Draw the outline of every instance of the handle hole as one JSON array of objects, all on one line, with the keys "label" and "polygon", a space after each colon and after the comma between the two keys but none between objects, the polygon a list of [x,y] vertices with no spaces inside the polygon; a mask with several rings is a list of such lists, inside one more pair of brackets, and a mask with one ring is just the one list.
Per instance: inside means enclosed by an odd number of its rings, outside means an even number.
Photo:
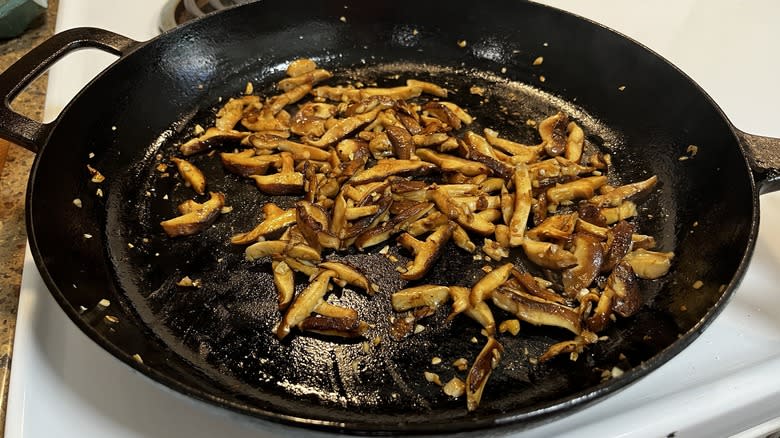
[{"label": "handle hole", "polygon": [[[25,87],[11,102],[11,108],[16,112],[33,120],[45,123],[55,120],[70,101],[84,86],[119,57],[94,48],[85,48],[71,53],[54,63],[46,72],[42,74]],[[45,106],[41,107],[34,102],[41,94],[45,94]],[[49,72],[57,72],[53,76],[49,76]]]}]

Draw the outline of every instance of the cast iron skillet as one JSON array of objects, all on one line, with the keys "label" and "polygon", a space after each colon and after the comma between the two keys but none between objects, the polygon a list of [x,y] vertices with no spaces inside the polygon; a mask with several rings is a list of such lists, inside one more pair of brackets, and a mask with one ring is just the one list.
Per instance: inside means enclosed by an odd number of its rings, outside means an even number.
[{"label": "cast iron skillet", "polygon": [[[688,345],[721,311],[746,269],[758,233],[758,193],[778,188],[778,141],[740,133],[701,89],[676,68],[638,44],[590,21],[544,6],[517,1],[477,2],[314,2],[299,8],[282,1],[266,0],[210,16],[142,44],[100,29],[80,28],[55,35],[1,75],[1,136],[38,152],[28,187],[27,220],[30,247],[44,281],[65,312],[89,337],[125,363],[166,386],[217,405],[270,420],[329,430],[369,433],[453,432],[515,423],[522,426],[559,417],[613,393],[660,366]],[[643,205],[641,229],[657,238],[660,250],[676,252],[673,271],[661,281],[643,284],[644,305],[636,316],[613,324],[602,341],[574,362],[562,357],[540,366],[529,362],[551,342],[568,339],[566,332],[524,326],[521,336],[500,338],[506,349],[502,363],[491,378],[478,411],[467,414],[463,400],[452,401],[421,377],[426,368],[451,378],[450,362],[459,357],[474,358],[481,347],[479,327],[465,319],[444,325],[445,308],[431,318],[424,332],[400,343],[388,339],[389,293],[403,286],[384,257],[356,254],[344,256],[364,266],[383,292],[370,299],[347,289],[338,298],[376,324],[369,337],[382,336],[383,342],[365,352],[362,343],[295,336],[281,345],[271,334],[278,317],[268,264],[243,261],[241,249],[229,247],[227,236],[253,226],[263,200],[247,182],[228,176],[205,155],[194,159],[206,172],[212,190],[225,191],[234,210],[197,238],[170,240],[159,229],[159,220],[174,216],[174,205],[192,195],[174,178],[163,178],[154,169],[160,156],[168,157],[196,122],[209,123],[219,98],[237,94],[249,80],[262,90],[281,77],[288,61],[306,56],[339,73],[333,84],[356,78],[394,85],[393,73],[433,80],[457,91],[452,98],[467,104],[481,126],[490,126],[519,140],[534,141],[535,132],[524,123],[562,109],[585,127],[590,145],[612,152],[616,184],[659,175],[658,189]],[[97,47],[121,58],[88,85],[53,123],[41,125],[11,111],[7,102],[60,56],[84,47]],[[428,281],[470,285],[479,273],[471,258],[449,247]],[[491,105],[481,105],[467,90],[472,84],[486,87]],[[184,275],[203,280],[201,289],[179,289],[173,284]],[[601,382],[601,372],[617,366],[627,371],[622,377]],[[108,177],[102,184],[89,182],[88,163]],[[699,146],[695,157],[680,161],[690,144]],[[445,359],[439,369],[429,364],[433,355]],[[492,105],[507,105],[508,115],[496,111]],[[542,66],[531,66],[537,55],[545,58]],[[698,279],[705,285],[697,291],[691,286]]]}]

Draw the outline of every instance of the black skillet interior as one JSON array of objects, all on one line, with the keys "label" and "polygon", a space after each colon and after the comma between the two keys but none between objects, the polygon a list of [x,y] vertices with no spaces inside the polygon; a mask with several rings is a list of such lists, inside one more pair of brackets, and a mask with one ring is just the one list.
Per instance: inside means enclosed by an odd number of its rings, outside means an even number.
[{"label": "black skillet interior", "polygon": [[[631,41],[586,20],[532,3],[505,1],[479,5],[475,2],[317,2],[295,10],[281,1],[262,1],[212,16],[166,34],[125,57],[89,86],[64,113],[35,166],[27,202],[31,247],[52,293],[75,322],[105,349],[160,382],[198,398],[264,418],[339,430],[362,431],[446,432],[555,417],[615,391],[654,369],[685,347],[717,313],[741,274],[755,235],[755,195],[746,161],[726,119],[703,92],[676,69]],[[337,294],[338,301],[357,308],[365,320],[375,323],[368,337],[382,336],[379,345],[297,336],[280,344],[271,334],[279,318],[268,264],[246,262],[240,249],[229,246],[228,236],[253,227],[265,199],[246,181],[225,174],[214,158],[203,155],[193,160],[206,171],[210,190],[224,191],[233,210],[200,236],[170,241],[159,228],[159,221],[173,216],[176,203],[193,195],[176,177],[163,178],[154,166],[174,153],[177,142],[191,134],[193,123],[209,123],[219,99],[238,94],[249,80],[261,91],[282,75],[287,62],[307,56],[338,73],[331,84],[358,79],[392,85],[411,77],[433,80],[456,92],[451,97],[477,116],[478,126],[489,126],[521,142],[538,140],[527,119],[539,120],[561,108],[585,127],[589,143],[613,154],[615,182],[631,182],[656,174],[661,180],[654,194],[642,204],[641,230],[657,238],[660,250],[676,252],[673,272],[662,280],[642,285],[646,303],[635,317],[617,322],[603,334],[609,336],[574,362],[562,357],[542,366],[529,362],[551,342],[568,339],[567,333],[524,325],[519,337],[501,336],[507,353],[489,382],[479,411],[468,415],[463,400],[451,400],[422,377],[423,370],[438,372],[444,381],[457,374],[449,364],[459,356],[473,361],[484,341],[476,324],[464,318],[445,325],[446,308],[425,322],[426,330],[400,343],[388,338],[389,294],[403,286],[389,261],[372,253],[343,255],[366,270],[383,291],[371,299],[348,289]],[[470,256],[449,247],[427,282],[470,285],[481,272]],[[179,288],[173,284],[185,275],[202,280],[202,288]],[[601,372],[617,366],[629,373],[602,383]],[[101,185],[89,181],[88,163],[108,177]],[[468,93],[472,84],[486,88],[486,99]],[[698,146],[698,154],[682,161],[690,144]],[[439,366],[430,364],[434,355],[443,359]],[[531,65],[539,55],[543,64]]]}]

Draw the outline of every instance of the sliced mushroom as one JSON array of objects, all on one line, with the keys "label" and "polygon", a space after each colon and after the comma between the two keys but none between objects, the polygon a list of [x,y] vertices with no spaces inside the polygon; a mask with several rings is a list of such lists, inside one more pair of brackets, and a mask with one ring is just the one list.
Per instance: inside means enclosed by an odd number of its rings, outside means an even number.
[{"label": "sliced mushroom", "polygon": [[322,207],[307,201],[299,201],[296,205],[296,223],[306,239],[309,245],[315,248],[327,248],[336,249],[340,248],[341,240],[330,232],[328,213]]},{"label": "sliced mushroom", "polygon": [[206,182],[205,177],[201,170],[186,160],[175,157],[172,157],[171,160],[176,166],[180,174],[184,180],[194,191],[200,195],[205,194]]},{"label": "sliced mushroom", "polygon": [[568,160],[575,163],[579,162],[582,156],[584,141],[584,131],[574,122],[570,122],[567,126],[567,131],[568,135],[566,141],[564,157]]},{"label": "sliced mushroom", "polygon": [[573,253],[577,260],[577,265],[562,272],[562,282],[566,296],[573,299],[579,294],[582,289],[589,287],[599,273],[603,262],[604,254],[603,247],[600,241],[595,237],[586,233],[577,233],[573,239]]},{"label": "sliced mushroom", "polygon": [[380,161],[372,167],[357,172],[350,180],[350,184],[355,186],[371,182],[386,180],[388,177],[398,175],[413,175],[426,174],[437,167],[434,165],[423,161],[415,160],[386,159]]},{"label": "sliced mushroom", "polygon": [[605,223],[609,225],[638,215],[637,207],[635,203],[631,201],[625,201],[616,207],[607,207],[601,209],[601,214],[605,219]]},{"label": "sliced mushroom", "polygon": [[671,266],[671,261],[674,256],[674,252],[663,252],[649,251],[645,249],[639,248],[627,254],[623,259],[625,263],[629,264],[635,273],[639,278],[651,280],[659,278],[667,274]]},{"label": "sliced mushroom", "polygon": [[[609,229],[604,227],[600,227],[588,222],[584,221],[580,218],[577,222],[575,229],[577,231],[586,232],[602,239],[607,239],[608,235]],[[640,248],[649,249],[655,247],[655,240],[652,236],[637,234],[633,234],[631,237],[633,248]]]},{"label": "sliced mushroom", "polygon": [[244,132],[232,130],[228,131],[223,131],[213,127],[207,129],[203,134],[184,143],[179,147],[179,151],[185,156],[193,155],[209,149],[214,146],[233,143],[238,143],[250,134],[249,132]]},{"label": "sliced mushroom", "polygon": [[491,297],[492,292],[505,283],[510,276],[514,266],[512,263],[507,263],[492,270],[481,278],[471,289],[470,300],[471,305],[475,306],[479,303]]},{"label": "sliced mushroom", "polygon": [[238,245],[243,245],[252,243],[256,241],[260,238],[283,229],[295,223],[296,219],[295,209],[282,210],[272,203],[269,203],[263,206],[264,217],[263,221],[250,231],[244,233],[240,233],[231,237],[231,243]]},{"label": "sliced mushroom", "polygon": [[255,182],[257,186],[263,193],[274,195],[282,195],[299,194],[303,192],[304,188],[304,178],[302,173],[294,171],[294,163],[292,155],[288,152],[282,152],[280,155],[281,167],[280,172],[272,175],[249,175]]},{"label": "sliced mushroom", "polygon": [[369,123],[375,119],[379,113],[379,109],[376,109],[367,113],[361,114],[341,120],[333,126],[328,129],[318,140],[307,140],[307,143],[313,146],[322,147],[335,143],[362,126]]},{"label": "sliced mushroom", "polygon": [[487,173],[490,171],[488,167],[481,163],[446,154],[441,154],[429,149],[420,149],[415,152],[420,159],[434,164],[446,172],[458,172],[467,176],[473,176]]},{"label": "sliced mushroom", "polygon": [[232,173],[247,177],[251,175],[264,175],[271,166],[281,166],[281,158],[277,155],[256,155],[252,149],[248,149],[237,153],[221,153],[220,156],[223,166]]},{"label": "sliced mushroom", "polygon": [[244,112],[248,109],[253,109],[258,110],[262,108],[259,96],[243,96],[239,98],[230,98],[228,101],[216,114],[215,127],[222,131],[229,131],[235,128],[236,124],[242,119]]},{"label": "sliced mushroom", "polygon": [[434,262],[438,257],[444,244],[448,241],[452,234],[454,228],[454,224],[448,224],[439,226],[432,234],[428,236],[424,242],[418,240],[407,233],[402,234],[398,239],[398,243],[411,251],[414,255],[414,261],[407,268],[406,272],[401,274],[401,278],[407,280],[416,280],[422,278],[432,266]]},{"label": "sliced mushroom", "polygon": [[201,204],[193,201],[189,202],[185,212],[180,216],[161,222],[162,229],[171,237],[187,236],[199,233],[212,224],[220,214],[225,202],[225,197],[222,193],[214,192],[210,192],[210,199]]},{"label": "sliced mushroom", "polygon": [[315,69],[304,73],[280,80],[277,84],[278,88],[286,92],[292,90],[297,87],[305,84],[314,85],[333,76],[329,71],[322,69]]},{"label": "sliced mushroom", "polygon": [[380,225],[362,232],[354,241],[355,247],[361,250],[378,244],[385,241],[398,232],[406,230],[413,222],[418,220],[430,211],[434,206],[429,203],[415,203],[401,211],[391,219]]},{"label": "sliced mushroom", "polygon": [[470,302],[470,297],[471,289],[466,287],[458,286],[449,286],[449,292],[450,298],[452,301],[452,310],[446,319],[449,321],[457,315],[467,310],[471,307]]},{"label": "sliced mushroom", "polygon": [[285,338],[290,332],[293,327],[298,325],[309,316],[327,293],[329,284],[332,277],[336,276],[335,272],[328,270],[323,270],[314,279],[296,298],[288,308],[277,329],[277,337],[281,339]]},{"label": "sliced mushroom", "polygon": [[263,241],[257,242],[249,246],[245,250],[245,255],[246,259],[251,261],[267,257],[285,255],[297,259],[319,262],[321,258],[319,251],[306,245],[300,244],[293,244],[287,241],[278,240],[274,241]]},{"label": "sliced mushroom", "polygon": [[557,209],[558,205],[579,199],[588,199],[594,196],[595,190],[607,183],[607,176],[592,176],[575,180],[567,183],[557,184],[553,187],[547,189],[546,194],[548,202],[548,211],[553,212]]},{"label": "sliced mushroom", "polygon": [[566,329],[575,334],[579,334],[581,330],[580,314],[570,307],[542,299],[519,290],[504,288],[500,288],[492,293],[492,302],[498,307],[516,316],[521,320],[536,325],[554,326]]},{"label": "sliced mushroom", "polygon": [[535,240],[551,239],[561,241],[569,239],[574,231],[578,217],[578,213],[571,213],[569,214],[561,214],[548,217],[540,224],[527,232],[528,237]]},{"label": "sliced mushroom", "polygon": [[513,164],[528,163],[537,161],[543,150],[543,146],[530,146],[508,140],[507,139],[499,138],[499,133],[491,129],[486,128],[483,132],[487,141],[490,145],[503,151],[511,156]]},{"label": "sliced mushroom", "polygon": [[577,262],[576,256],[559,245],[553,243],[537,241],[526,237],[523,241],[522,246],[526,255],[531,262],[541,267],[557,270],[564,269],[574,266]]},{"label": "sliced mushroom", "polygon": [[335,115],[337,110],[335,105],[319,102],[307,102],[301,106],[291,119],[290,124],[290,131],[293,133],[303,137],[321,137],[326,131],[325,122]]},{"label": "sliced mushroom", "polygon": [[274,260],[272,263],[272,269],[274,281],[278,295],[278,308],[282,310],[286,308],[292,300],[294,293],[294,273],[287,264],[282,260]]},{"label": "sliced mushroom", "polygon": [[427,284],[399,290],[391,295],[391,302],[394,310],[400,312],[419,307],[427,306],[428,307],[437,308],[449,299],[449,287],[429,284]]},{"label": "sliced mushroom", "polygon": [[569,121],[568,117],[564,113],[560,112],[555,115],[547,118],[539,123],[538,130],[541,137],[545,152],[552,157],[562,155],[565,151],[567,139],[567,128]]},{"label": "sliced mushroom", "polygon": [[363,337],[370,327],[365,321],[349,318],[340,318],[325,316],[308,316],[296,325],[301,331],[321,334],[323,335],[347,338]]},{"label": "sliced mushroom", "polygon": [[607,231],[606,251],[603,263],[601,269],[602,272],[611,272],[615,267],[632,248],[632,238],[635,227],[631,224],[625,221],[621,221]]},{"label": "sliced mushroom", "polygon": [[542,299],[559,304],[564,304],[565,300],[559,295],[552,291],[547,287],[541,284],[539,280],[535,278],[528,272],[521,272],[514,268],[512,275],[519,285],[523,287],[526,292]]},{"label": "sliced mushroom", "polygon": [[501,358],[503,351],[503,347],[493,337],[489,337],[487,342],[475,360],[468,374],[466,382],[467,406],[468,411],[472,411],[476,410],[480,403],[485,386],[492,372],[497,366]]},{"label": "sliced mushroom", "polygon": [[574,361],[578,355],[583,352],[585,347],[594,344],[598,341],[598,335],[592,332],[584,330],[572,340],[565,341],[554,344],[548,348],[546,352],[539,357],[538,362],[543,363],[561,354],[570,353],[570,356]]},{"label": "sliced mushroom", "polygon": [[318,266],[323,269],[327,269],[336,273],[336,278],[332,281],[336,282],[340,280],[347,284],[363,289],[369,295],[374,295],[377,289],[376,285],[371,283],[365,275],[356,268],[344,262],[327,261],[319,264]]},{"label": "sliced mushroom", "polygon": [[291,61],[286,70],[287,75],[291,77],[295,77],[303,75],[312,71],[316,69],[317,67],[316,63],[312,60],[308,58],[300,58],[295,60]]},{"label": "sliced mushroom", "polygon": [[415,152],[415,145],[411,135],[405,128],[396,126],[386,126],[386,132],[393,146],[393,152],[396,158],[406,160],[411,159]]},{"label": "sliced mushroom", "polygon": [[636,277],[631,267],[624,262],[617,265],[608,277],[606,286],[602,292],[592,315],[588,317],[585,321],[589,330],[596,332],[602,331],[609,324],[611,315],[613,311],[623,316],[629,316],[636,312],[642,305],[642,298],[638,288]]},{"label": "sliced mushroom", "polygon": [[476,305],[470,305],[463,313],[481,325],[489,336],[494,335],[496,326],[494,317],[490,308],[484,300]]},{"label": "sliced mushroom", "polygon": [[526,229],[531,209],[532,197],[531,192],[532,188],[527,166],[520,164],[515,167],[513,178],[513,182],[515,190],[511,219],[509,223],[510,239],[510,246],[515,247],[523,244]]},{"label": "sliced mushroom", "polygon": [[654,175],[646,180],[621,186],[614,189],[605,194],[594,196],[588,202],[599,207],[614,207],[618,206],[626,200],[648,192],[657,184],[657,177]]}]

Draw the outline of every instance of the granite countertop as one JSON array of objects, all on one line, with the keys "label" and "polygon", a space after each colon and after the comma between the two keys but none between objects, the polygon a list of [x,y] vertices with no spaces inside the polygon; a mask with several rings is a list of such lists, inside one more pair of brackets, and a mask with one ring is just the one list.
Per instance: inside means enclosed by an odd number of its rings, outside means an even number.
[{"label": "granite countertop", "polygon": [[[3,433],[7,401],[8,381],[12,359],[12,354],[15,324],[21,278],[26,242],[26,234],[24,216],[24,202],[28,174],[34,158],[34,154],[20,147],[0,140],[0,211],[0,399],[0,437]],[[0,40],[0,71],[3,71],[31,49],[53,34],[58,0],[49,0],[45,22],[12,39]],[[14,110],[36,120],[42,119],[46,86],[47,81],[45,75],[32,83],[12,104]],[[2,162],[3,152],[7,147],[7,155],[4,166]]]}]

